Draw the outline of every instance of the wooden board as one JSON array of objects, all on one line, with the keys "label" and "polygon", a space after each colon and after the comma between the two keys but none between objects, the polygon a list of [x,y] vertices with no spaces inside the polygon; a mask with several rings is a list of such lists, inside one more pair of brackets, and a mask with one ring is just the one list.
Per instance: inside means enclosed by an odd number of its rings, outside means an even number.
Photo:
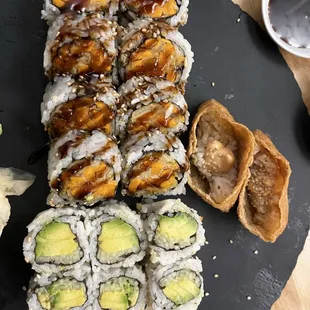
[{"label": "wooden board", "polygon": [[272,308],[272,310],[290,310],[294,309],[303,310],[310,310],[310,263],[309,265],[310,257],[310,232],[306,241],[304,249],[299,258],[295,269],[280,297],[275,303]]}]

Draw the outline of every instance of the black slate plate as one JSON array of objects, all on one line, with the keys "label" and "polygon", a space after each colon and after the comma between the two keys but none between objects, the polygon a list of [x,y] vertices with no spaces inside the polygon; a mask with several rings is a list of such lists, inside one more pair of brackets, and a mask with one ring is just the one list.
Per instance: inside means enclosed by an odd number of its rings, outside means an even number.
[{"label": "black slate plate", "polygon": [[[199,104],[209,98],[215,98],[227,106],[236,119],[254,129],[258,128],[268,133],[278,147],[291,162],[293,173],[289,189],[291,208],[288,228],[275,244],[265,244],[242,228],[234,210],[227,214],[223,214],[207,205],[189,189],[183,201],[198,210],[203,217],[209,243],[198,255],[203,260],[206,290],[210,295],[203,300],[200,309],[223,310],[268,309],[277,298],[295,265],[297,257],[301,250],[309,227],[309,186],[308,179],[310,168],[310,123],[306,109],[302,101],[300,91],[291,73],[277,48],[255,22],[244,14],[240,14],[241,22],[237,23],[240,11],[230,0],[217,0],[199,1],[191,0],[189,24],[181,30],[192,45],[195,53],[195,63],[187,89],[186,95],[193,116]],[[34,173],[37,177],[36,182],[24,196],[12,199],[12,217],[0,240],[0,310],[26,310],[26,294],[21,287],[26,286],[32,273],[29,266],[23,261],[22,242],[26,232],[26,227],[39,211],[46,209],[45,200],[48,193],[46,157],[34,165],[27,166],[27,157],[48,139],[40,123],[40,104],[46,81],[43,74],[42,62],[46,31],[45,23],[39,19],[43,0],[12,0],[2,2],[0,13],[0,120],[5,131],[0,138],[0,165],[17,167]],[[216,279],[212,276],[216,273],[220,276]],[[253,254],[253,250],[258,250],[258,255]],[[215,81],[215,87],[210,86]]]}]

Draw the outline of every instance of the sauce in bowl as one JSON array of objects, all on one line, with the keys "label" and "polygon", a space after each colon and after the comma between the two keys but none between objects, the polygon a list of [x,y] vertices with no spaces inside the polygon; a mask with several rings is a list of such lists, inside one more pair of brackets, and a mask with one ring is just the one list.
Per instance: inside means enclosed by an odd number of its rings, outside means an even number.
[{"label": "sauce in bowl", "polygon": [[279,37],[285,42],[290,45],[294,47],[301,48],[310,48],[310,0],[269,0],[269,13],[270,21],[274,30]]}]

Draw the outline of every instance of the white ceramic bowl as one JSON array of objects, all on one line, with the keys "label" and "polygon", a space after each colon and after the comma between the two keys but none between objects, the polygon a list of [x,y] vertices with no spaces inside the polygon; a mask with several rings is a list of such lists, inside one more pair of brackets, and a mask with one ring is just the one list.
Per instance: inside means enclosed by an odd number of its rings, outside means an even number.
[{"label": "white ceramic bowl", "polygon": [[274,30],[270,21],[269,10],[269,0],[262,0],[262,9],[263,19],[267,30],[272,39],[281,47],[287,51],[297,56],[305,58],[310,58],[310,48],[300,48],[294,47],[285,42],[278,36]]}]

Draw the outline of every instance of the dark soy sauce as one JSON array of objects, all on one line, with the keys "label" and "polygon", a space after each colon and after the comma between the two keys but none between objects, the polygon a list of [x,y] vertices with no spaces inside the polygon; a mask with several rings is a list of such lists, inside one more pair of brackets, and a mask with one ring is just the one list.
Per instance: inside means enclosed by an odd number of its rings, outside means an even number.
[{"label": "dark soy sauce", "polygon": [[281,39],[292,46],[300,48],[310,48],[310,0],[270,0],[269,5],[269,11],[270,19],[272,26],[274,30]]},{"label": "dark soy sauce", "polygon": [[67,1],[65,8],[62,10],[66,12],[75,11],[81,10],[87,7],[89,3],[89,0],[71,0]]}]

